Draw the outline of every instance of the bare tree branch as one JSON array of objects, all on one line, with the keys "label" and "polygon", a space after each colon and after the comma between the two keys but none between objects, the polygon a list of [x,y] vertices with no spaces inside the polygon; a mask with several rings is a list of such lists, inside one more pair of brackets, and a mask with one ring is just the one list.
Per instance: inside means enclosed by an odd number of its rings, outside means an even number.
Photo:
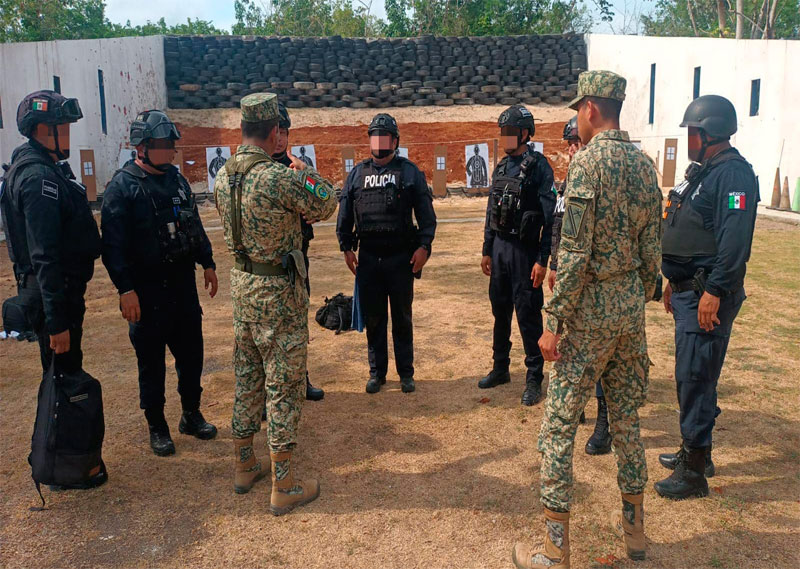
[{"label": "bare tree branch", "polygon": [[692,5],[692,0],[687,0],[687,7],[688,13],[692,26],[695,37],[699,37],[697,26],[694,15],[694,11]]}]

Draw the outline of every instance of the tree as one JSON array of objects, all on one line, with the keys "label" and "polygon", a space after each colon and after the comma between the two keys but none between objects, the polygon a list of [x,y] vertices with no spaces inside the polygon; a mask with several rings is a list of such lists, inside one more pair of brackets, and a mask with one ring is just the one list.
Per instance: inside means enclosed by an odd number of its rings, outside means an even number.
[{"label": "tree", "polygon": [[582,0],[386,0],[387,23],[386,28],[387,35],[398,36],[430,34],[445,35],[503,35],[576,32],[588,31],[591,25],[587,8]]},{"label": "tree", "polygon": [[255,0],[234,0],[234,11],[237,22],[233,27],[233,33],[238,34],[268,35],[321,36],[339,35],[347,37],[357,37],[383,31],[383,22],[370,14],[370,7],[367,3],[355,8],[349,0],[270,0],[266,2]]},{"label": "tree", "polygon": [[47,41],[61,39],[79,39],[104,37],[107,30],[104,14],[105,5],[103,0],[0,0],[0,41],[7,42]]},{"label": "tree", "polygon": [[132,26],[129,21],[124,25],[112,23],[105,17],[105,0],[0,0],[0,41],[7,42],[45,41],[67,39],[93,39],[97,38],[167,34],[175,35],[222,34],[226,31],[217,29],[210,21],[187,19],[185,23],[168,26],[163,17],[154,23],[149,21],[143,25]]},{"label": "tree", "polygon": [[730,0],[658,0],[652,14],[642,16],[645,35],[670,36],[722,37],[741,37],[765,39],[777,38],[790,39],[800,38],[800,5],[798,0],[738,0],[732,5]]}]

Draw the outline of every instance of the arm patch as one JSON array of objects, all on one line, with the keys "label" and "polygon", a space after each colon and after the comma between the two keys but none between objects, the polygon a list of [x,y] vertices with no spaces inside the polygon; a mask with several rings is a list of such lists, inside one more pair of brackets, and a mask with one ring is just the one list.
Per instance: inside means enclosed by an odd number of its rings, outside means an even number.
[{"label": "arm patch", "polygon": [[578,240],[583,231],[583,224],[588,203],[588,200],[579,200],[572,198],[567,201],[566,208],[563,216],[562,225],[562,236],[573,241]]},{"label": "arm patch", "polygon": [[49,180],[42,180],[42,196],[46,197],[51,199],[58,200],[59,189],[57,184]]}]

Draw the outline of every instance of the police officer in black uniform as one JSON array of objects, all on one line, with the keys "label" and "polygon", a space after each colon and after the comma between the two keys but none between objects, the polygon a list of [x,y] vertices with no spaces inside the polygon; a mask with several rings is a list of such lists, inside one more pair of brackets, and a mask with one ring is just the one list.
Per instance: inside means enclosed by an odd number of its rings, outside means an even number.
[{"label": "police officer in black uniform", "polygon": [[[81,343],[85,310],[85,290],[94,273],[94,263],[101,253],[100,235],[87,200],[85,188],[77,182],[67,162],[70,148],[70,125],[83,117],[77,99],[69,99],[54,91],[42,90],[27,95],[18,106],[17,123],[19,132],[29,140],[14,150],[10,166],[4,177],[0,207],[8,243],[8,250],[18,285],[18,293],[39,340],[40,354],[43,372],[47,371],[52,361],[59,370],[71,373],[83,368]],[[103,484],[108,478],[103,465],[88,481],[79,485],[60,487],[66,489],[87,489]]]},{"label": "police officer in black uniform", "polygon": [[140,404],[149,426],[151,448],[158,457],[174,454],[175,449],[164,414],[165,394],[165,347],[169,348],[174,357],[183,412],[179,425],[179,432],[205,440],[215,438],[218,429],[205,420],[200,410],[203,357],[202,316],[195,279],[195,263],[203,266],[205,286],[213,299],[218,286],[211,246],[203,227],[190,186],[172,162],[175,155],[175,141],[181,137],[177,128],[161,110],[151,110],[139,114],[131,125],[130,141],[137,151],[137,159],[117,171],[105,191],[102,209],[103,261],[119,293],[122,315],[129,323],[129,335],[137,357],[139,372]]},{"label": "police officer in black uniform", "polygon": [[[414,277],[418,278],[431,253],[431,244],[435,234],[436,219],[432,203],[432,196],[423,173],[410,161],[397,155],[399,132],[395,118],[382,112],[374,117],[368,128],[372,156],[355,166],[348,176],[341,194],[337,226],[337,236],[348,267],[358,279],[360,303],[366,322],[370,376],[366,386],[367,393],[377,393],[385,382],[388,366],[387,325],[387,297],[391,306],[392,330],[396,367],[404,394],[414,391],[412,302]],[[412,211],[419,227],[413,226]],[[357,259],[354,252],[361,248]]]},{"label": "police officer in black uniform", "polygon": [[671,476],[655,484],[655,489],[664,498],[679,499],[708,496],[707,478],[714,475],[714,466],[711,458],[712,432],[719,409],[717,405],[717,385],[735,318],[746,296],[743,286],[747,262],[750,256],[759,193],[757,179],[752,168],[728,140],[737,130],[736,112],[731,102],[722,96],[706,95],[695,99],[685,111],[682,127],[688,127],[688,154],[693,163],[687,171],[686,180],[670,192],[664,214],[662,244],[662,272],[669,281],[663,297],[666,310],[674,316],[676,324],[675,373],[680,411],[680,425],[683,442],[679,452],[659,455],[661,464],[674,471]]},{"label": "police officer in black uniform", "polygon": [[543,282],[550,253],[553,219],[556,197],[553,187],[554,175],[547,159],[527,144],[535,130],[533,115],[523,106],[515,105],[504,111],[498,119],[503,149],[507,155],[498,163],[493,175],[486,217],[481,268],[490,279],[489,294],[495,319],[493,338],[493,370],[479,382],[478,386],[485,389],[509,382],[511,319],[515,308],[526,355],[526,387],[522,396],[522,404],[528,406],[540,402],[544,361],[537,343],[542,333]]},{"label": "police officer in black uniform", "polygon": [[[289,130],[291,127],[291,121],[287,110],[283,103],[278,103],[279,117],[279,132],[276,151],[272,156],[274,160],[288,167],[292,164],[287,151],[288,145]],[[309,267],[309,263],[308,252],[311,240],[314,239],[314,233],[313,226],[309,223],[301,216],[300,221],[303,240],[301,249],[304,257],[307,271]],[[319,401],[324,398],[324,390],[313,386],[310,382],[308,372],[306,372],[306,400]],[[307,290],[310,296],[310,279],[306,278],[306,285]]]}]

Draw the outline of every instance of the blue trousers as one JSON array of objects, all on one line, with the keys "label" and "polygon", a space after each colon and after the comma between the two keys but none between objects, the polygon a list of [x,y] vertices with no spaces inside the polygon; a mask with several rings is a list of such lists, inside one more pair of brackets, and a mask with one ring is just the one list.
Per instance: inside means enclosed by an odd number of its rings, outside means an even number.
[{"label": "blue trousers", "polygon": [[721,298],[718,316],[720,323],[710,333],[701,329],[697,319],[699,296],[693,291],[672,294],[671,301],[675,323],[675,373],[677,393],[680,410],[680,426],[684,445],[691,448],[711,447],[713,426],[720,411],[717,405],[717,385],[726,353],[733,323],[746,297],[744,288]]}]

